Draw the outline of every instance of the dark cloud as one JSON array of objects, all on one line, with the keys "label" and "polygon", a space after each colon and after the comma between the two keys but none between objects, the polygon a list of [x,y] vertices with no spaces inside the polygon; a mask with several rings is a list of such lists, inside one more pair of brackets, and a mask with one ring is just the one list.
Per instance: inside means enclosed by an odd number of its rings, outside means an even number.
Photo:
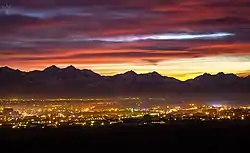
[{"label": "dark cloud", "polygon": [[220,7],[226,8],[224,7],[235,8],[239,8],[237,7],[241,8],[250,7],[250,1],[248,0],[240,0],[236,1],[230,0],[211,0],[213,1],[209,1],[204,5],[207,7],[217,7],[222,8]]},{"label": "dark cloud", "polygon": [[154,51],[152,50],[161,51],[177,51],[188,50],[188,49],[187,47],[177,46],[164,46],[160,45],[158,46],[148,46],[134,47],[133,49],[145,50],[149,50]]},{"label": "dark cloud", "polygon": [[20,15],[11,15],[13,16],[0,15],[0,32],[1,34],[5,33],[9,32],[7,33],[12,33],[14,32],[23,26],[27,26],[27,25],[39,22],[39,20],[35,18],[22,16]]},{"label": "dark cloud", "polygon": [[52,0],[48,1],[34,0],[2,0],[0,3],[0,5],[7,5],[5,4],[16,6],[36,7],[49,7],[68,6],[120,6],[124,5],[133,6],[139,6],[160,5],[164,5],[177,4],[182,1],[180,0],[167,0],[169,1],[161,0],[123,0],[119,1],[115,0],[83,0],[70,0],[72,1],[64,0]]},{"label": "dark cloud", "polygon": [[226,26],[231,25],[229,26],[242,25],[250,25],[250,19],[247,17],[240,17],[229,16],[225,17],[219,18],[206,19],[198,21],[192,22],[191,23],[191,24],[203,26],[201,25],[209,25],[214,26],[219,25]]}]

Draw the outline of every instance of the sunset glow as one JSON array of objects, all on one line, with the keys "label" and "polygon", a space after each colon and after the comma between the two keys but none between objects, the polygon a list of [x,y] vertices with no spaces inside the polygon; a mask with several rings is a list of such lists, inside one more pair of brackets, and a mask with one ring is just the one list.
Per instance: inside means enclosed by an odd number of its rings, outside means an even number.
[{"label": "sunset glow", "polygon": [[64,0],[54,0],[52,4],[48,1],[41,2],[35,1],[16,0],[10,1],[5,0],[0,2],[1,7],[0,10],[0,66],[7,66],[25,71],[40,70],[52,65],[56,65],[62,68],[73,64],[76,68],[83,69],[90,69],[103,75],[112,75],[132,70],[138,73],[145,73],[156,71],[160,74],[177,78],[183,80],[193,78],[204,73],[208,73],[215,74],[219,72],[234,73],[242,76],[246,76],[250,74],[250,41],[249,36],[250,28],[250,22],[249,17],[250,11],[249,2],[245,0],[213,1],[200,0],[178,1],[158,1],[154,0],[136,1],[119,0],[121,1],[108,0],[104,3],[100,0],[74,0],[70,1]]}]

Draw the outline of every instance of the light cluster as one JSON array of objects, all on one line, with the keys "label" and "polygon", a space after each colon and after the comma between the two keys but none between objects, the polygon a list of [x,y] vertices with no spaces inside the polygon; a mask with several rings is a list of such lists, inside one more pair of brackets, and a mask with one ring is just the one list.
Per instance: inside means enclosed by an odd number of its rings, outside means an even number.
[{"label": "light cluster", "polygon": [[185,106],[167,105],[159,106],[153,105],[146,108],[142,108],[143,102],[136,98],[124,98],[123,100],[129,101],[134,105],[130,107],[126,107],[116,101],[107,99],[85,99],[85,101],[68,99],[46,100],[19,100],[17,99],[1,100],[0,117],[0,123],[1,127],[20,128],[40,127],[42,128],[51,127],[58,128],[56,127],[79,126],[103,126],[117,124],[128,125],[159,124],[167,124],[173,121],[194,120],[204,121],[217,120],[244,120],[250,118],[250,106],[240,106],[236,107],[220,105],[213,106],[205,105],[189,104]]}]

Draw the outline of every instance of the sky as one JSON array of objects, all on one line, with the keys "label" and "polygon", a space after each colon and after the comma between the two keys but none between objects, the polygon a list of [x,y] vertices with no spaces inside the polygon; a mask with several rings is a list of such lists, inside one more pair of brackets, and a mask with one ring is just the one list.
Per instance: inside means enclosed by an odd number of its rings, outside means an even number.
[{"label": "sky", "polygon": [[155,71],[163,75],[177,78],[181,80],[186,80],[205,73],[215,74],[219,72],[230,73],[234,73],[243,76],[250,75],[250,0],[153,0],[42,0],[0,0],[0,66],[7,66],[25,71],[37,70],[41,70],[48,66],[55,65],[59,67],[65,67],[72,65],[80,69],[90,69],[103,75],[112,75],[132,70],[138,73],[145,73]]}]

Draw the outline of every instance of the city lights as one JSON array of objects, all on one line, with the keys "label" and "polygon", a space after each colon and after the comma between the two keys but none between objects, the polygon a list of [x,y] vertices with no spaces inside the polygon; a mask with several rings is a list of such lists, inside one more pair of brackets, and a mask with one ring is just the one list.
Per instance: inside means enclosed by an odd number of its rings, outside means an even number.
[{"label": "city lights", "polygon": [[[165,105],[161,106],[153,105],[147,108],[143,107],[137,103],[143,104],[142,100],[138,97],[131,107],[122,106],[120,103],[110,99],[66,99],[51,99],[47,100],[41,99],[1,99],[0,116],[0,127],[21,128],[26,128],[37,127],[41,128],[52,127],[56,128],[66,126],[105,126],[119,124],[139,125],[160,124],[167,124],[172,121],[197,120],[201,121],[218,120],[247,120],[250,116],[249,106],[241,106],[235,107],[223,105],[200,105],[192,103],[183,106],[173,105],[174,106]],[[129,101],[134,99],[125,99]]]}]

